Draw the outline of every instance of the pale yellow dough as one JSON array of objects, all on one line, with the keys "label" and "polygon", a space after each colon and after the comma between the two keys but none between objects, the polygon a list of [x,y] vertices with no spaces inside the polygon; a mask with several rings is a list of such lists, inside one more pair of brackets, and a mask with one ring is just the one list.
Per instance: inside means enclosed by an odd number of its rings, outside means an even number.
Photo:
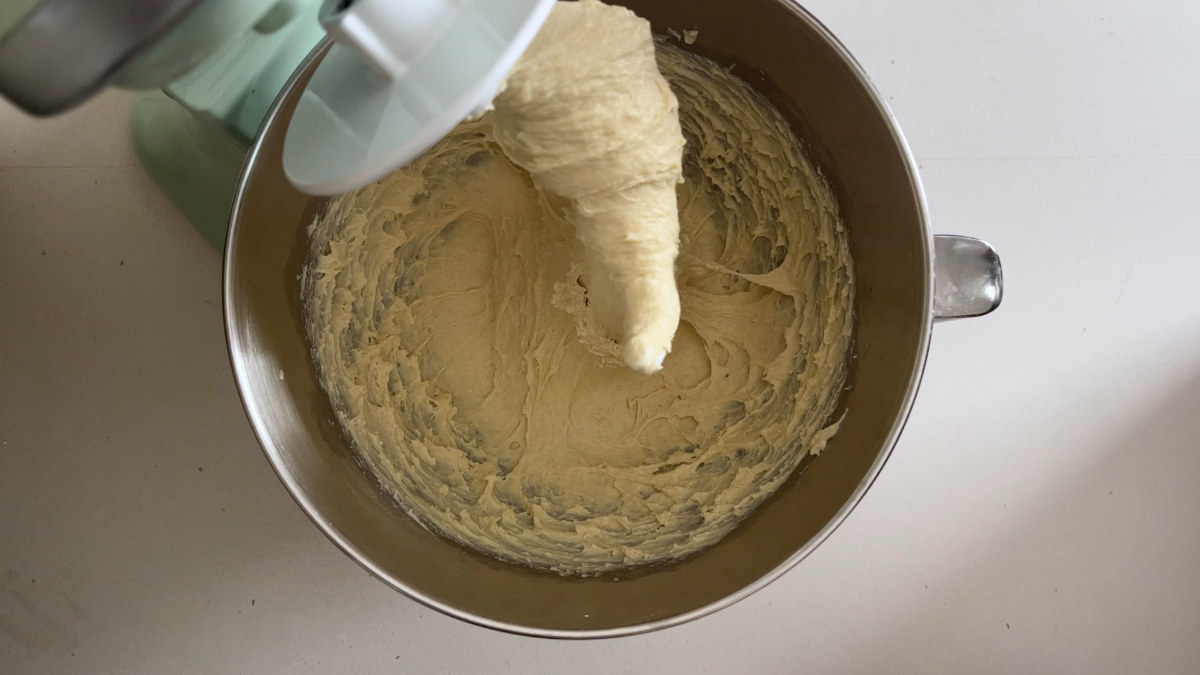
[{"label": "pale yellow dough", "polygon": [[592,336],[600,348],[615,341],[622,360],[632,369],[648,374],[659,370],[678,326],[680,310],[674,272],[679,233],[675,186],[682,181],[682,139],[677,100],[657,68],[654,44],[648,23],[627,9],[589,0],[558,3],[507,81],[506,90],[494,100],[493,137],[509,159],[530,173],[536,186],[562,200],[563,213],[584,245],[581,263],[599,333]]},{"label": "pale yellow dough", "polygon": [[646,376],[623,366],[597,315],[588,255],[562,201],[535,189],[531,176],[503,155],[490,116],[464,124],[416,162],[374,185],[335,200],[310,229],[310,260],[303,279],[307,326],[322,383],[349,438],[379,481],[412,516],[436,532],[503,559],[576,575],[677,559],[717,542],[784,482],[808,454],[819,452],[833,432],[851,333],[852,266],[835,199],[781,116],[750,88],[713,63],[661,44],[658,65],[676,93],[686,146],[683,184],[677,186],[681,245],[675,272],[682,318],[661,372]]}]

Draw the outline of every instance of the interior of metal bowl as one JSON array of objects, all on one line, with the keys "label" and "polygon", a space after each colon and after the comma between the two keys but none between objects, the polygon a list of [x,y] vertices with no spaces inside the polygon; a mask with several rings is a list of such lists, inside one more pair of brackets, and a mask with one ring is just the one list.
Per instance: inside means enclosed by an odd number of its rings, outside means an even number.
[{"label": "interior of metal bowl", "polygon": [[308,64],[278,102],[251,154],[235,206],[225,262],[225,311],[231,358],[248,415],[272,464],[295,499],[329,537],[382,580],[422,602],[458,617],[495,628],[549,637],[597,637],[636,633],[679,623],[734,602],[766,584],[808,554],[846,516],[879,471],[904,422],[921,373],[930,328],[931,247],[919,185],[905,147],[886,110],[848,55],[816,21],[793,3],[776,0],[635,0],[622,2],[653,22],[656,32],[699,30],[695,49],[724,63],[774,101],[792,122],[838,194],[850,237],[857,278],[855,350],[849,388],[841,401],[846,420],[826,449],[723,542],[680,563],[591,578],[564,577],[494,560],[432,534],[404,515],[359,463],[340,430],[315,373],[303,325],[298,277],[305,259],[306,227],[323,203],[294,190],[283,175],[280,154],[287,123],[312,63]]}]

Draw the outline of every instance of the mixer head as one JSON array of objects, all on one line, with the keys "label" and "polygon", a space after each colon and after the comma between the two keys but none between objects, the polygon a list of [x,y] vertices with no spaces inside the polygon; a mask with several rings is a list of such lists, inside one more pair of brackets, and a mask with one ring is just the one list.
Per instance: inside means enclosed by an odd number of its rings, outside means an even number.
[{"label": "mixer head", "polygon": [[[321,24],[334,42],[300,97],[286,139],[283,157],[285,173],[300,190],[327,196],[362,186],[413,160],[466,118],[485,109],[550,12],[555,0],[325,0],[317,13]],[[282,25],[311,19],[317,0],[0,0],[0,92],[31,113],[48,114],[69,108],[110,83],[136,89],[164,87],[191,111],[215,116],[249,139],[293,62],[274,54],[306,52],[319,35],[314,30],[280,31]],[[291,41],[287,48],[257,49],[258,61],[251,57],[250,35],[279,35],[277,42]],[[267,98],[247,113],[246,92]],[[281,69],[280,77],[255,78],[254,70]],[[199,86],[180,86],[195,72],[203,73]],[[235,70],[247,71],[239,79],[224,76]],[[197,102],[188,95],[198,92],[203,101]]]}]

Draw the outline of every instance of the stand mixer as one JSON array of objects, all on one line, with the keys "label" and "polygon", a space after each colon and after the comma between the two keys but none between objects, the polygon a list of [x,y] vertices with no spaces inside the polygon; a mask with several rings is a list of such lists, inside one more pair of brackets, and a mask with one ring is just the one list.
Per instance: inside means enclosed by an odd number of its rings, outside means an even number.
[{"label": "stand mixer", "polygon": [[69,109],[108,85],[142,91],[132,110],[132,138],[138,158],[160,187],[214,246],[223,246],[235,188],[248,149],[275,99],[298,66],[327,35],[335,42],[306,88],[289,129],[284,151],[284,171],[297,188],[314,195],[330,195],[364,186],[417,157],[467,117],[484,110],[553,7],[553,0],[6,0],[0,11],[0,93],[31,114],[46,115]]}]

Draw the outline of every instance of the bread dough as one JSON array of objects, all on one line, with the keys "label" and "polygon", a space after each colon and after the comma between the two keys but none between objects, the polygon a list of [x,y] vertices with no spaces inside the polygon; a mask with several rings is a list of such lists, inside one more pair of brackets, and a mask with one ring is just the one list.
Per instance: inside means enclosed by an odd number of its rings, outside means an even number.
[{"label": "bread dough", "polygon": [[623,362],[643,374],[659,370],[678,326],[680,311],[674,271],[679,235],[675,186],[682,181],[682,139],[676,98],[657,68],[654,44],[648,23],[627,9],[589,0],[558,3],[508,78],[505,91],[494,100],[493,137],[509,159],[530,173],[536,186],[562,200],[562,209],[584,245],[581,262],[598,331],[592,338],[600,345],[615,341]]},{"label": "bread dough", "polygon": [[535,189],[529,174],[505,157],[496,141],[491,116],[465,123],[421,158],[374,185],[336,199],[310,228],[310,259],[303,277],[307,327],[320,377],[341,425],[371,471],[413,517],[433,531],[506,560],[570,574],[585,574],[681,558],[719,541],[793,473],[807,454],[819,452],[834,431],[852,326],[853,271],[833,191],[805,158],[791,128],[764,99],[716,64],[662,43],[658,64],[679,99],[679,116],[685,138],[684,183],[677,186],[681,243],[676,273],[682,320],[661,372],[645,376],[622,366],[618,353],[598,340],[591,279],[584,270],[585,251],[560,202]]}]

